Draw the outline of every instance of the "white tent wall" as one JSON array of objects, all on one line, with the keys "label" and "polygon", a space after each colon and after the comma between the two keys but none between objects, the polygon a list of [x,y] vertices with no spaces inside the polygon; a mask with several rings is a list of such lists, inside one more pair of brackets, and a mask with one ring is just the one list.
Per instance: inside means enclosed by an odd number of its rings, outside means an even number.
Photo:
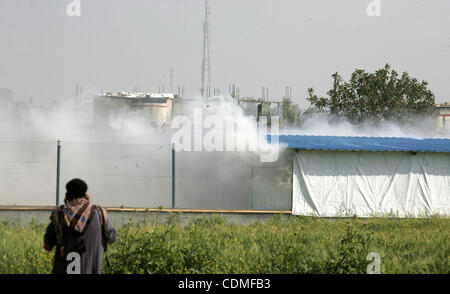
[{"label": "white tent wall", "polygon": [[446,215],[450,214],[450,153],[373,152],[361,151],[323,151],[299,150],[293,157],[293,201],[292,214],[297,215],[313,215],[331,217],[355,214],[362,217],[393,215],[400,217],[418,217],[431,214],[437,214]]}]

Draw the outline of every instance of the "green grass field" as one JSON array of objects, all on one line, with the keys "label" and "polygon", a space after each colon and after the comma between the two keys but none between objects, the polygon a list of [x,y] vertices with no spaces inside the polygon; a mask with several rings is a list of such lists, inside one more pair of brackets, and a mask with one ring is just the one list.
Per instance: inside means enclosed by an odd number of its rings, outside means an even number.
[{"label": "green grass field", "polygon": [[[377,252],[381,258],[381,273],[450,273],[450,248],[449,244],[450,226],[450,219],[437,217],[422,219],[407,219],[377,218],[367,219],[345,218],[334,220],[309,217],[292,217],[286,221],[275,215],[270,221],[254,223],[246,226],[227,223],[223,218],[219,217],[193,219],[188,225],[180,226],[171,217],[166,225],[142,224],[126,225],[120,229],[117,242],[109,246],[103,266],[103,273],[365,273],[369,263],[366,259],[369,252]],[[52,260],[54,252],[47,253],[42,249],[45,226],[33,224],[23,227],[2,223],[0,227],[0,273],[50,273]]]}]

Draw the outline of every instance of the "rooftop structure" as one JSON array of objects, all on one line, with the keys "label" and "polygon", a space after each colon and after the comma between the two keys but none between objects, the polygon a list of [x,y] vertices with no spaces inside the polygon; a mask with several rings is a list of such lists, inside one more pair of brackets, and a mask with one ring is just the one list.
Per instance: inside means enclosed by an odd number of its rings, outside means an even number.
[{"label": "rooftop structure", "polygon": [[[280,135],[278,138],[280,144],[283,144],[292,149],[315,150],[355,151],[394,151],[417,152],[450,152],[450,139],[438,138],[417,138],[395,137],[362,137],[340,136],[322,136],[300,135]],[[269,137],[269,141],[274,138]]]},{"label": "rooftop structure", "polygon": [[436,104],[436,107],[441,108],[450,108],[450,102],[446,102],[442,103]]},{"label": "rooftop structure", "polygon": [[175,98],[178,96],[172,93],[149,93],[135,92],[131,92],[119,91],[115,93],[111,92],[103,91],[101,95],[99,95],[104,97],[121,98],[131,98],[129,99],[136,98]]},{"label": "rooftop structure", "polygon": [[178,99],[178,95],[171,93],[153,93],[131,92],[120,91],[115,93],[104,91],[100,96],[101,99],[96,99],[95,110],[97,115],[114,112],[123,107],[130,107],[134,109],[139,109],[145,112],[152,122],[159,127],[167,126],[175,115],[180,111],[179,103],[175,103]]}]

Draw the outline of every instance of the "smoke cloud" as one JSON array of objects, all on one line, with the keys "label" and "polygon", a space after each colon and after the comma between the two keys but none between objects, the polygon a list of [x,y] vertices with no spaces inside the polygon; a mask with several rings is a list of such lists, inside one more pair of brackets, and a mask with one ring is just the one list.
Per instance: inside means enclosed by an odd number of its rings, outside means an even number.
[{"label": "smoke cloud", "polygon": [[[71,97],[47,106],[39,106],[10,99],[0,99],[0,205],[54,205],[56,180],[56,140],[62,140],[61,183],[61,203],[64,196],[64,184],[73,177],[85,178],[89,186],[89,192],[94,202],[107,207],[123,205],[129,207],[171,207],[172,179],[171,138],[174,131],[167,126],[161,129],[153,124],[143,109],[115,108],[111,111],[102,111],[112,106],[97,100],[103,98],[93,95],[82,97]],[[176,152],[176,208],[267,209],[290,209],[291,187],[291,150],[280,148],[280,158],[274,163],[260,163],[260,151],[252,152],[247,149],[249,144],[259,144],[257,124],[231,96],[217,96],[205,101],[200,96],[183,99],[183,115],[194,120],[194,109],[201,109],[203,118],[214,116],[225,122],[227,117],[233,117],[237,127],[232,133],[237,142],[245,143],[246,151],[232,152]],[[357,127],[342,119],[338,119],[322,113],[317,113],[305,117],[301,128],[280,130],[285,134],[364,136],[450,137],[448,131],[438,129],[436,118],[420,119],[415,123],[404,125],[387,122],[375,125],[368,122]],[[279,196],[275,202],[270,202],[274,193]],[[205,128],[203,136],[209,131]]]},{"label": "smoke cloud", "polygon": [[390,121],[384,121],[378,124],[368,121],[358,125],[354,125],[344,118],[340,118],[332,116],[326,113],[315,113],[306,115],[300,129],[289,129],[282,132],[285,134],[308,135],[341,136],[363,136],[386,137],[400,137],[423,138],[450,138],[450,129],[444,129],[439,126],[437,117],[419,117],[411,122],[406,123],[402,123]]}]

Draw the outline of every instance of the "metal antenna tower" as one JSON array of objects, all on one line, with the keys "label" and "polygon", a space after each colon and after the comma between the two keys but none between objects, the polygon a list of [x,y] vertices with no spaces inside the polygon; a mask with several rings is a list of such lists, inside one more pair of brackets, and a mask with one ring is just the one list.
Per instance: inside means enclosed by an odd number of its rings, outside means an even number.
[{"label": "metal antenna tower", "polygon": [[[209,92],[208,90],[210,86],[211,81],[210,60],[210,49],[209,24],[208,20],[209,10],[208,0],[205,0],[205,17],[203,25],[203,56],[202,60],[201,79],[201,92],[202,96],[209,96]],[[205,79],[207,79],[206,84]]]},{"label": "metal antenna tower", "polygon": [[169,66],[169,70],[170,82],[170,92],[173,93],[173,78],[174,70],[173,66]]}]

